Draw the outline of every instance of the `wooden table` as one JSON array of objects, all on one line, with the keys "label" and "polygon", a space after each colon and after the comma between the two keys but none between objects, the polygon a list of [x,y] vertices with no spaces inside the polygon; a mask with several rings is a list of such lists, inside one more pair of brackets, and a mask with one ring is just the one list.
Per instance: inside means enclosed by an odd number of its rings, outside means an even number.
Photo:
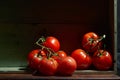
[{"label": "wooden table", "polygon": [[77,79],[81,80],[88,79],[93,79],[91,80],[96,79],[109,79],[114,80],[112,79],[116,80],[114,79],[120,80],[120,77],[117,75],[111,73],[105,74],[82,74],[75,72],[77,73],[75,73],[71,76],[46,76],[34,75],[30,73],[1,73],[0,76],[0,80],[22,80],[29,79],[27,80],[38,79],[36,80],[43,79],[41,80],[45,79],[44,80],[50,79],[48,80],[54,80],[59,79],[60,80],[64,79],[67,80],[65,79],[69,80],[73,79],[71,80]]}]

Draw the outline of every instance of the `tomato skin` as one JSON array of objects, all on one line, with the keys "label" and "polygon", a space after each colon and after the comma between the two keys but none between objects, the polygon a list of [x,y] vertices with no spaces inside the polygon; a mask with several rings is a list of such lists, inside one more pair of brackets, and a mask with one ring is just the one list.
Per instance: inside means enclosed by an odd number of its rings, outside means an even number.
[{"label": "tomato skin", "polygon": [[38,54],[39,50],[37,48],[36,50],[32,50],[28,55],[28,62],[34,58],[34,56]]},{"label": "tomato skin", "polygon": [[50,48],[56,52],[60,49],[60,43],[58,39],[52,36],[48,36],[45,41],[44,43],[43,41],[43,45],[49,48]]},{"label": "tomato skin", "polygon": [[84,50],[80,49],[78,49],[74,50],[71,54],[71,58],[72,57],[76,60],[77,64],[77,69],[82,69],[80,70],[88,69],[92,63],[92,59]]},{"label": "tomato skin", "polygon": [[69,56],[68,56],[62,59],[61,60],[61,61],[58,66],[57,72],[59,75],[66,76],[71,76],[73,74],[77,67],[76,61],[74,60],[75,59]]},{"label": "tomato skin", "polygon": [[61,50],[57,52],[55,53],[57,53],[59,57],[63,58],[67,57],[67,55],[65,51]]},{"label": "tomato skin", "polygon": [[58,65],[57,61],[52,58],[46,59],[48,58],[43,58],[40,63],[38,67],[40,69],[38,69],[40,73],[44,75],[51,76],[55,74],[57,69]]},{"label": "tomato skin", "polygon": [[37,69],[39,64],[39,63],[43,57],[46,57],[46,54],[43,50],[39,49],[34,49],[36,50],[32,50],[28,55],[28,63],[29,67],[33,69]]},{"label": "tomato skin", "polygon": [[82,41],[82,45],[85,50],[91,53],[95,52],[97,49],[102,47],[101,44],[102,46],[102,42],[97,40],[99,39],[99,37],[96,33],[92,32],[87,32],[89,33],[84,34]]},{"label": "tomato skin", "polygon": [[93,56],[93,65],[97,68],[95,69],[102,70],[107,70],[111,68],[113,63],[112,64],[113,60],[112,62],[112,57],[110,53],[108,51],[104,50],[99,50],[95,52]]},{"label": "tomato skin", "polygon": [[59,50],[61,51],[56,52],[56,54],[51,57],[53,58],[59,63],[61,59],[67,57],[66,51],[65,53],[63,50]]},{"label": "tomato skin", "polygon": [[38,66],[41,60],[41,58],[37,57],[33,58],[30,62],[29,60],[29,66],[32,70],[33,69],[37,70],[38,68]]}]

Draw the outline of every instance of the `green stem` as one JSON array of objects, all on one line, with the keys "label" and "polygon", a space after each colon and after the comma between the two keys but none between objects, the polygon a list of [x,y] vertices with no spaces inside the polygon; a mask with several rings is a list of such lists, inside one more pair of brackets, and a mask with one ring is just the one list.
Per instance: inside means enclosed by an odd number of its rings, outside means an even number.
[{"label": "green stem", "polygon": [[98,39],[99,42],[103,40],[105,37],[106,39],[106,35],[104,33],[104,35],[99,38],[101,39]]},{"label": "green stem", "polygon": [[84,45],[82,46],[84,47],[88,45],[88,44],[93,42],[94,41],[91,37],[88,42]]},{"label": "green stem", "polygon": [[[97,44],[99,44],[102,40],[106,38],[106,35],[105,34],[102,36],[98,39],[97,38],[98,42]],[[95,47],[94,45],[91,49],[95,48],[97,45]]]},{"label": "green stem", "polygon": [[49,58],[53,55],[54,55],[55,52],[50,48],[46,47],[39,43],[41,42],[45,42],[41,40],[43,40],[43,38],[39,38],[35,43],[37,45],[41,47],[42,49],[43,51],[43,49],[47,50],[48,54],[47,52],[47,57]]}]

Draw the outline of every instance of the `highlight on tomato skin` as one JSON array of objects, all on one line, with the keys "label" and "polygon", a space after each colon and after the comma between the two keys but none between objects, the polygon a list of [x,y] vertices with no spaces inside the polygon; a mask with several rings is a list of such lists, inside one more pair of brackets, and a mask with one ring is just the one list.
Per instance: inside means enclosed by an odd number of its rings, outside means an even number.
[{"label": "highlight on tomato skin", "polygon": [[71,57],[73,57],[76,61],[77,65],[77,69],[80,70],[85,70],[90,68],[88,67],[90,67],[92,63],[92,59],[90,55],[86,53],[83,49],[76,49],[71,53]]},{"label": "highlight on tomato skin", "polygon": [[94,54],[92,60],[93,58],[93,64],[97,70],[101,70],[104,71],[108,70],[112,67],[113,63],[113,61],[111,53],[106,50],[100,49],[101,50],[97,50]]}]

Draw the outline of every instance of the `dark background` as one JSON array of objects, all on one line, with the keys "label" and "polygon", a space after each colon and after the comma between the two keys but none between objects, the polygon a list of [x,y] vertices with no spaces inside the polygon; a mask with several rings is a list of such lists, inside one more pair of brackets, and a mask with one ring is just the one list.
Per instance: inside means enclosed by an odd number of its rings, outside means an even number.
[{"label": "dark background", "polygon": [[117,12],[118,16],[117,14],[118,26],[118,30],[117,28],[118,32],[118,52],[120,52],[120,44],[119,46],[120,42],[120,0],[118,0],[118,6],[117,10],[118,8]]},{"label": "dark background", "polygon": [[45,33],[48,33],[57,37],[61,42],[61,48],[67,52],[69,54],[75,49],[81,46],[81,44],[79,40],[81,40],[83,34],[87,32],[92,31],[96,32],[101,35],[105,34],[108,36],[105,41],[107,46],[110,46],[106,48],[109,49],[112,54],[114,54],[113,49],[114,36],[113,17],[114,10],[112,9],[114,8],[113,3],[114,0],[82,0],[76,1],[78,0],[70,1],[68,2],[67,0],[61,1],[63,0],[58,1],[54,0],[49,0],[45,1],[43,0],[35,1],[17,0],[12,0],[4,1],[6,0],[1,0],[0,3],[0,54],[2,54],[2,56],[0,56],[0,66],[26,66],[27,62],[26,58],[29,51],[33,49],[33,44],[37,39],[40,36]]},{"label": "dark background", "polygon": [[118,38],[118,45],[117,43],[118,49],[118,57],[117,55],[118,61],[118,70],[120,74],[120,65],[119,67],[120,63],[120,44],[119,46],[120,42],[120,0],[118,0],[117,5],[117,22],[118,20],[117,24],[118,28],[117,27],[118,32],[117,30],[118,34],[117,36]]}]

